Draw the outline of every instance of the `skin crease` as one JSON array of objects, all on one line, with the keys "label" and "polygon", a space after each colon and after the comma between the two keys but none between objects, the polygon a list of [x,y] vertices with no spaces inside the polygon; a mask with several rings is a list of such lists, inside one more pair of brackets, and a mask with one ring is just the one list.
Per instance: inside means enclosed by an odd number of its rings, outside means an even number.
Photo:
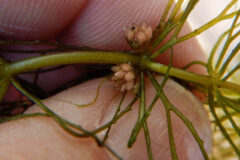
[{"label": "skin crease", "polygon": [[[103,49],[128,49],[127,45],[123,36],[122,28],[134,22],[139,23],[145,22],[149,25],[156,26],[160,16],[167,1],[152,0],[148,1],[140,0],[131,1],[127,0],[120,1],[108,0],[96,1],[98,0],[81,1],[77,0],[65,1],[36,1],[24,0],[24,3],[20,3],[16,0],[12,1],[0,0],[3,5],[0,6],[0,36],[4,38],[12,38],[25,40],[40,39],[52,39],[55,37],[64,43],[80,45]],[[96,143],[91,139],[77,139],[67,134],[49,118],[38,117],[15,121],[0,125],[0,159],[34,159],[108,159],[112,156],[104,149],[96,147]],[[114,108],[118,105],[119,97],[119,93],[112,88],[113,84],[109,82],[105,82],[97,102],[93,106],[81,109],[55,99],[63,99],[78,104],[83,104],[90,101],[95,95],[99,80],[94,80],[77,86],[60,93],[53,98],[48,99],[44,102],[65,117],[84,126],[88,129],[93,129],[106,122],[113,113]],[[200,135],[204,140],[206,149],[210,152],[211,144],[211,134],[208,119],[199,102],[188,92],[175,83],[171,81],[165,89],[166,93],[174,104],[192,121]],[[140,135],[133,150],[126,149],[126,140],[129,135],[135,120],[138,109],[137,103],[130,113],[133,116],[127,116],[123,119],[111,131],[108,143],[121,155],[124,155],[126,159],[147,158],[145,145],[142,133]],[[157,159],[171,159],[170,154],[166,123],[163,107],[155,107],[153,114],[149,117],[149,125],[151,136],[154,141],[152,144],[154,157]],[[172,116],[178,154],[180,159],[203,159],[197,146],[193,139],[181,121],[174,116]],[[204,60],[205,58],[200,47],[195,40],[185,42],[174,47],[174,66],[181,67],[193,60]],[[69,67],[74,73],[64,73],[66,81],[80,74],[81,70],[75,68],[77,67]],[[147,97],[151,99],[154,95],[154,91],[147,81]],[[56,81],[62,76],[62,72],[51,73]],[[167,64],[167,53],[160,58]],[[201,68],[195,67],[191,70],[197,72],[202,72]],[[43,80],[38,83],[46,86],[50,85]],[[15,55],[9,54],[6,57],[12,60]],[[125,104],[130,101],[131,95],[128,94]],[[188,32],[189,28],[186,24],[183,32]],[[28,112],[35,112],[37,107],[33,107]],[[59,11],[67,14],[59,17]],[[194,110],[191,106],[197,106]],[[163,123],[162,127],[157,125]],[[12,91],[12,95],[17,92]],[[189,110],[186,110],[187,106],[189,106]],[[47,74],[41,76],[47,77]]]}]

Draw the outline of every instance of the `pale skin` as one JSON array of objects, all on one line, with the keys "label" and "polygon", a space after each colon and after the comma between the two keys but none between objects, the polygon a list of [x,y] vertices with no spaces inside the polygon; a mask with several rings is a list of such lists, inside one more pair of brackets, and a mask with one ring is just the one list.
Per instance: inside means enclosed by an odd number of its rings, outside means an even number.
[{"label": "pale skin", "polygon": [[[157,23],[163,11],[166,1],[154,0],[147,1],[141,0],[124,0],[120,1],[108,0],[92,0],[86,1],[82,0],[38,1],[25,0],[21,3],[17,0],[10,1],[0,0],[1,4],[0,9],[0,33],[1,37],[5,37],[24,40],[47,39],[52,39],[55,37],[62,42],[77,45],[84,45],[95,48],[104,49],[129,49],[124,37],[123,27],[135,23],[145,23],[154,27]],[[107,152],[105,148],[99,148],[91,138],[79,139],[73,137],[62,130],[52,119],[43,117],[29,118],[6,123],[0,125],[0,159],[13,160],[44,159],[48,160],[61,159],[112,159],[111,154]],[[77,108],[70,104],[57,100],[60,99],[77,104],[85,104],[91,101],[95,96],[97,87],[102,79],[97,79],[85,83],[64,91],[56,95],[45,100],[45,104],[64,117],[81,125],[87,129],[92,130],[110,120],[119,102],[121,95],[119,91],[114,90],[113,82],[106,81],[101,88],[99,96],[96,102],[92,106],[84,108]],[[168,81],[165,91],[172,103],[178,107],[193,123],[202,139],[204,140],[206,149],[210,152],[211,144],[211,135],[208,118],[199,101],[188,91],[187,91],[173,81]],[[131,131],[137,117],[138,109],[138,101],[133,107],[132,111],[128,114],[113,127],[107,142],[114,150],[126,159],[147,159],[147,155],[143,133],[141,133],[133,149],[127,149],[126,144]],[[171,159],[167,131],[165,113],[163,106],[159,101],[148,121],[152,141],[153,153],[154,159]],[[174,133],[177,150],[180,159],[203,159],[199,149],[190,133],[183,124],[176,116],[172,116]],[[174,49],[174,57],[173,62],[174,66],[181,67],[194,60],[205,60],[204,55],[196,39],[192,39],[176,46]],[[62,78],[63,71],[56,72],[49,74],[45,74],[40,77],[39,85],[46,88],[57,87],[63,83],[81,74],[82,70],[72,66],[64,70],[64,78]],[[146,81],[147,95],[147,104],[149,104],[154,96],[155,92],[149,81]],[[123,106],[124,107],[129,103],[134,95],[129,92]],[[166,54],[159,58],[162,63],[168,63],[168,56]],[[27,111],[27,113],[40,111],[37,106],[34,106]],[[197,72],[203,72],[202,68],[198,67],[194,67],[190,70]],[[13,54],[3,55],[11,59],[17,59]],[[182,34],[189,32],[189,27],[186,25]],[[13,91],[7,95],[15,95],[17,91]],[[54,85],[46,83],[51,80]],[[32,79],[28,75],[27,79]]]}]

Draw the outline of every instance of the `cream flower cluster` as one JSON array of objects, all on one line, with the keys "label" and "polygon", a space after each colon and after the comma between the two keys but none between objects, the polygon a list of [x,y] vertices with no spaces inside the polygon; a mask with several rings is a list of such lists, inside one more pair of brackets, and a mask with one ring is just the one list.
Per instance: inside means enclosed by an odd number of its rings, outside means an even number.
[{"label": "cream flower cluster", "polygon": [[149,41],[152,36],[152,30],[151,26],[147,26],[144,22],[141,26],[139,26],[135,24],[132,25],[132,26],[128,28],[124,27],[123,29],[125,33],[125,35],[128,41],[131,42],[135,43],[140,45],[148,41]]},{"label": "cream flower cluster", "polygon": [[111,69],[114,73],[112,77],[111,76],[111,80],[115,82],[115,86],[118,87],[120,87],[120,89],[122,92],[132,90],[134,88],[135,80],[135,74],[133,70],[133,68],[130,64],[124,63],[122,64],[113,66]]}]

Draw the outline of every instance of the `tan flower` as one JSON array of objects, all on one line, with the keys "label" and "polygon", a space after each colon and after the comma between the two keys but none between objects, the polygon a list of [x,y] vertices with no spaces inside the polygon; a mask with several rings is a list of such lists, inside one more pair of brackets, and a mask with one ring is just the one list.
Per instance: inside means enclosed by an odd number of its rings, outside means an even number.
[{"label": "tan flower", "polygon": [[142,44],[150,40],[152,36],[152,30],[151,26],[147,26],[144,22],[141,26],[139,26],[135,24],[134,24],[128,28],[124,27],[123,29],[125,33],[125,35],[127,39],[129,42],[133,42],[133,43],[141,45]]},{"label": "tan flower", "polygon": [[122,64],[113,66],[111,69],[114,73],[112,77],[111,76],[111,80],[115,82],[115,86],[120,88],[120,89],[122,92],[132,90],[134,88],[135,82],[134,84],[135,78],[135,71],[134,73],[133,68],[130,64],[124,63]]}]

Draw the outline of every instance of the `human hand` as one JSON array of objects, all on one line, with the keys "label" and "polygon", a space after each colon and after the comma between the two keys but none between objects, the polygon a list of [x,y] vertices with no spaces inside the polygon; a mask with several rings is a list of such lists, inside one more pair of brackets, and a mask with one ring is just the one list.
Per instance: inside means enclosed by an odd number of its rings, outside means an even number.
[{"label": "human hand", "polygon": [[[144,22],[155,27],[163,11],[166,1],[163,2],[151,1],[146,2],[142,0],[131,1],[127,0],[121,1],[80,1],[41,1],[37,2],[25,1],[25,3],[20,3],[16,0],[11,2],[5,1],[0,15],[7,15],[0,18],[0,22],[2,22],[2,36],[17,39],[29,40],[42,39],[52,39],[55,37],[62,42],[77,45],[84,45],[95,48],[104,49],[128,49],[122,30],[124,26],[134,23],[140,24]],[[109,155],[104,148],[99,148],[92,139],[76,139],[65,133],[53,120],[43,117],[35,117],[2,124],[0,127],[0,147],[1,145],[0,157],[4,159],[104,159],[108,159]],[[96,89],[101,80],[97,79],[74,87],[46,100],[45,103],[57,113],[70,120],[81,125],[87,129],[94,129],[110,119],[114,112],[119,102],[120,97],[119,93],[113,90],[113,84],[110,82],[105,82],[101,89],[97,102],[86,108],[77,108],[69,104],[54,99],[62,99],[77,104],[84,104],[92,100],[96,93]],[[210,149],[211,143],[211,135],[207,116],[200,104],[189,92],[185,90],[173,81],[168,81],[165,91],[172,103],[178,107],[192,122],[203,139],[206,143],[206,148]],[[140,134],[136,143],[132,149],[127,149],[126,145],[137,116],[138,109],[135,103],[131,112],[125,116],[112,128],[107,143],[121,155],[127,159],[146,159],[147,155],[143,133]],[[156,159],[170,159],[171,156],[169,146],[165,113],[162,105],[159,101],[158,104],[153,110],[148,122],[152,140],[153,154]],[[201,159],[201,153],[195,141],[185,126],[178,118],[173,116],[173,125],[175,137],[175,142],[180,159]],[[174,66],[181,67],[193,60],[204,60],[204,56],[196,40],[187,41],[174,47],[174,57],[173,62]],[[52,85],[46,83],[51,76],[55,87],[62,84],[62,71],[49,75],[48,73],[39,83],[47,88]],[[68,67],[68,73],[64,72],[67,81],[75,77],[80,74],[75,67]],[[154,95],[154,90],[147,81],[147,98],[149,104]],[[129,93],[125,101],[123,107],[130,102],[133,95]],[[160,58],[162,63],[167,63],[167,53]],[[39,110],[35,106],[27,111],[29,113]],[[4,56],[10,59],[16,58],[9,54]],[[189,32],[189,27],[185,25],[184,32]],[[201,72],[200,68],[196,67],[192,71]],[[184,103],[182,99],[188,99]],[[61,79],[61,82],[55,83]],[[190,42],[192,47],[189,47]]]}]

